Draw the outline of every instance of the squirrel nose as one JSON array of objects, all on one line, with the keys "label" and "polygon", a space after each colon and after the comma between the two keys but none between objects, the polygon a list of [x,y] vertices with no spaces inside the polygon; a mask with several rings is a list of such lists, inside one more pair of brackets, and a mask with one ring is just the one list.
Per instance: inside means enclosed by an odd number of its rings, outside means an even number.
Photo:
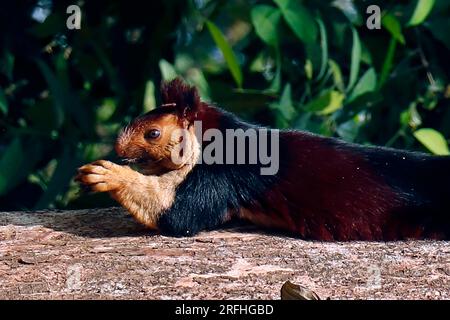
[{"label": "squirrel nose", "polygon": [[116,154],[120,157],[125,157],[125,147],[127,143],[128,137],[128,133],[126,129],[125,129],[121,131],[117,139],[115,144],[115,148]]},{"label": "squirrel nose", "polygon": [[124,155],[124,150],[121,143],[118,138],[115,144],[115,150],[116,154],[120,157],[124,157],[125,153]]}]

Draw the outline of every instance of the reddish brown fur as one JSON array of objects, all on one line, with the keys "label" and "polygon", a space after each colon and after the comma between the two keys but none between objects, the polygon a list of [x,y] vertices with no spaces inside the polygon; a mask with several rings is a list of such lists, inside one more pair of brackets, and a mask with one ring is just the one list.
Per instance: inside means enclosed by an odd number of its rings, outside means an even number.
[{"label": "reddish brown fur", "polygon": [[289,148],[293,153],[283,170],[286,174],[275,192],[280,195],[271,197],[283,207],[283,199],[297,199],[296,204],[291,201],[288,205],[294,232],[300,233],[303,237],[327,240],[372,239],[383,239],[386,231],[382,228],[388,224],[388,212],[401,204],[400,200],[389,186],[379,177],[373,175],[371,169],[363,159],[344,150],[338,150],[325,146],[319,137],[306,135],[302,136],[296,133],[290,133]]}]

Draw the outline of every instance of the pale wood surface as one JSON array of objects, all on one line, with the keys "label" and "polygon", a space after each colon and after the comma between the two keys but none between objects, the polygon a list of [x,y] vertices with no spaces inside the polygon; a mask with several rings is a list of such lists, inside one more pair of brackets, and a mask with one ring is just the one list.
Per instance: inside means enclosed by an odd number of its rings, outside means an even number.
[{"label": "pale wood surface", "polygon": [[153,234],[136,223],[119,208],[72,211],[13,212],[0,213],[0,299],[236,299],[279,299],[281,285],[288,280],[314,290],[321,298],[344,299],[450,299],[450,242],[418,241],[379,243],[356,242],[348,243],[325,243],[306,241],[281,235],[262,233],[251,227],[237,227],[225,230],[206,232],[192,238],[172,238]]}]

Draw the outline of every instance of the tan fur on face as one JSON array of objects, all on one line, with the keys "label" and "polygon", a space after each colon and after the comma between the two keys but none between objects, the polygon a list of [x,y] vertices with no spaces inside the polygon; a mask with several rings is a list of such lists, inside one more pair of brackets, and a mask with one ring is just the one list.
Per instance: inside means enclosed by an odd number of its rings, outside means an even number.
[{"label": "tan fur on face", "polygon": [[89,186],[94,192],[109,192],[111,196],[130,212],[135,219],[152,229],[156,229],[158,220],[162,213],[171,207],[175,199],[176,191],[177,186],[183,181],[195,165],[200,155],[200,146],[195,136],[193,127],[189,131],[188,141],[190,146],[189,155],[186,160],[185,164],[180,167],[176,170],[169,171],[160,175],[145,175],[132,169],[128,166],[121,166],[108,161],[102,160],[83,166],[79,169],[79,173],[76,179],[84,184]]},{"label": "tan fur on face", "polygon": [[[149,164],[150,167],[150,162],[158,163],[157,168],[176,169],[181,167],[186,163],[174,163],[172,156],[173,149],[179,145],[182,139],[179,131],[187,129],[187,125],[180,121],[176,114],[160,114],[145,116],[137,119],[123,130],[119,136],[116,143],[116,151],[119,156],[133,161],[145,159]],[[159,138],[155,139],[146,138],[146,133],[153,129],[159,130],[161,134]],[[145,164],[142,169],[148,169]],[[188,159],[190,154],[185,155]]]}]

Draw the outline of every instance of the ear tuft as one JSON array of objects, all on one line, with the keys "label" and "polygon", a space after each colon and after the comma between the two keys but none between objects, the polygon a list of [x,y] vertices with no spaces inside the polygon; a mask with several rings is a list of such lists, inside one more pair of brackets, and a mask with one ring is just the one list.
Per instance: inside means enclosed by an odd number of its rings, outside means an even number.
[{"label": "ear tuft", "polygon": [[175,78],[175,79],[167,82],[163,82],[161,86],[161,92],[162,100],[163,104],[175,104],[176,109],[182,117],[188,118],[189,120],[193,119],[198,111],[201,105],[200,98],[197,90],[194,86],[190,86],[179,78]]}]

